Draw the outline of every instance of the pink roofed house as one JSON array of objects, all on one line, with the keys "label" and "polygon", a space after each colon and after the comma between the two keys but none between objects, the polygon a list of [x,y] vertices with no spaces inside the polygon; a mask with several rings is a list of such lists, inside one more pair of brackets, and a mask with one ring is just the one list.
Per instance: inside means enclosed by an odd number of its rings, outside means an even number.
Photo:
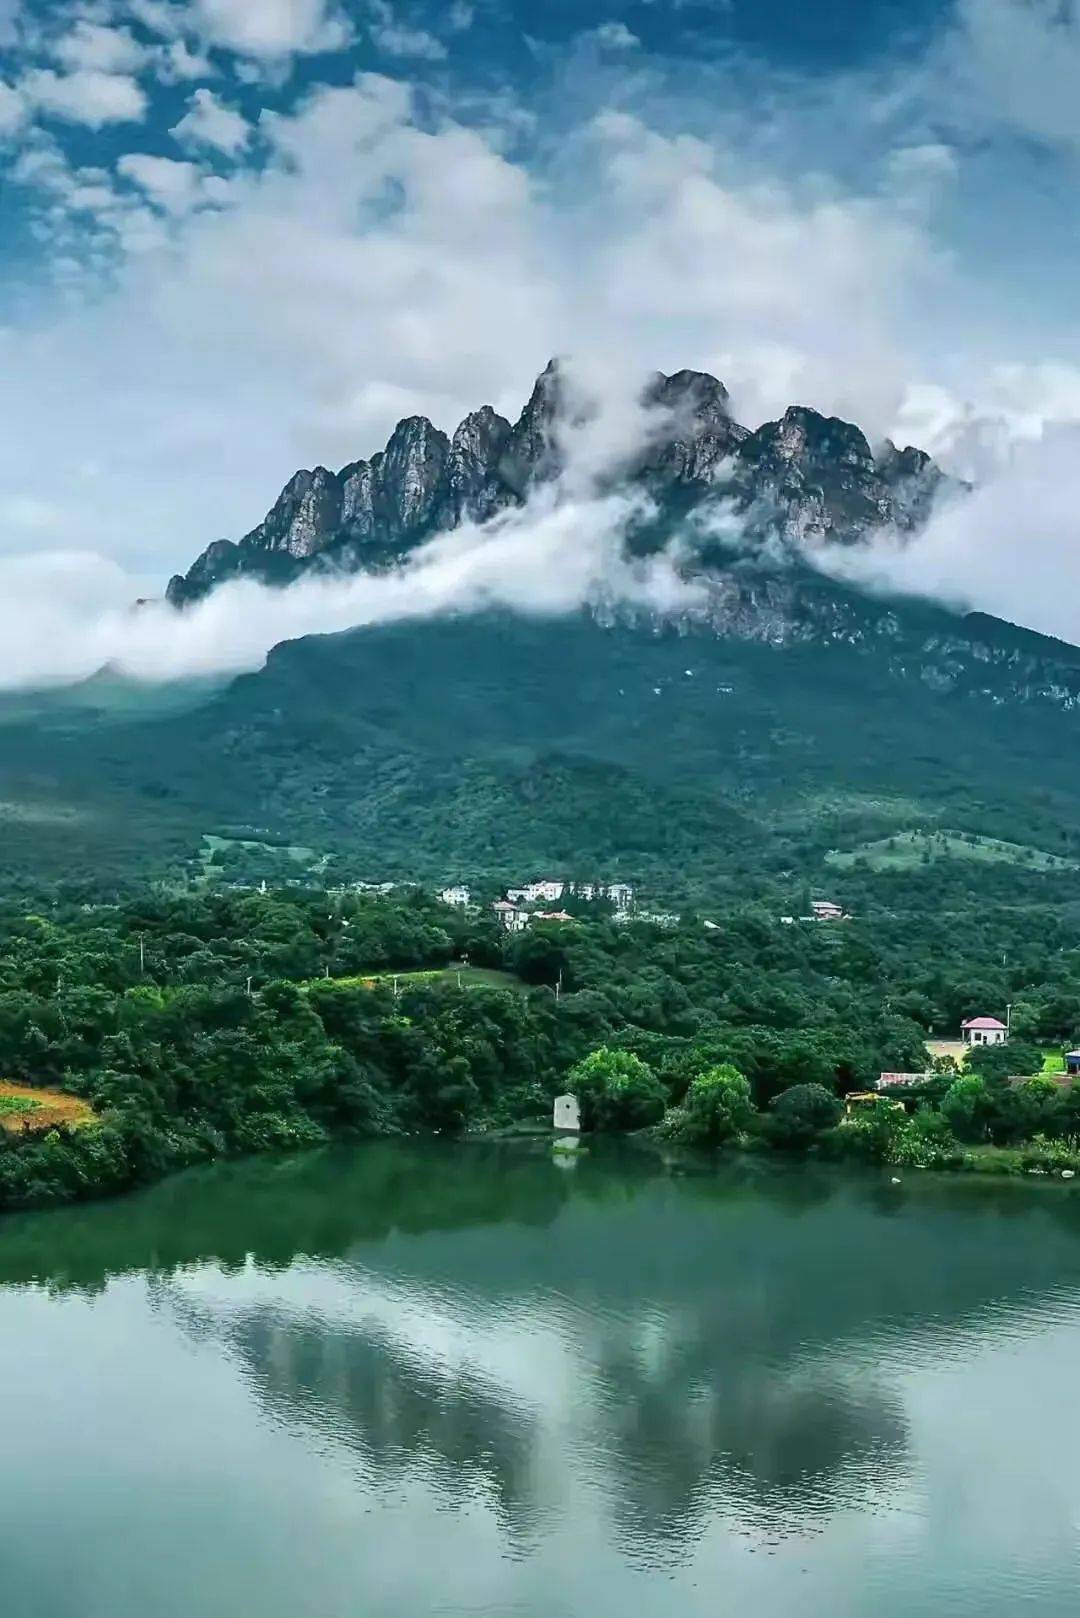
[{"label": "pink roofed house", "polygon": [[964,1043],[970,1045],[994,1045],[1004,1043],[1008,1037],[1008,1030],[1005,1024],[995,1018],[982,1016],[962,1022],[961,1031]]}]

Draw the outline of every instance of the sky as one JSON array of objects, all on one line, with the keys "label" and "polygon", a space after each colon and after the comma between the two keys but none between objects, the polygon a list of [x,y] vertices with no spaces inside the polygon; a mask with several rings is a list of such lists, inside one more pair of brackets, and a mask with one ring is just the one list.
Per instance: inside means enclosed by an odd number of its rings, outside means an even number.
[{"label": "sky", "polygon": [[[736,414],[751,426],[797,401],[856,420],[871,434],[917,443],[991,488],[1022,461],[1021,489],[990,508],[997,538],[983,555],[979,530],[930,536],[932,556],[907,572],[945,596],[982,569],[972,601],[1062,633],[1061,581],[1042,598],[1029,574],[1031,493],[1045,484],[1039,456],[1066,480],[1080,411],[1080,193],[1080,12],[1073,0],[460,0],[0,0],[0,580],[10,616],[29,590],[54,592],[57,578],[110,580],[113,595],[155,594],[212,539],[246,533],[297,466],[342,465],[380,447],[399,416],[420,411],[447,429],[484,401],[513,416],[551,354],[574,354],[618,388],[654,369],[710,369],[730,386]],[[1080,552],[1071,494],[1037,517],[1033,533],[1051,565]]]}]

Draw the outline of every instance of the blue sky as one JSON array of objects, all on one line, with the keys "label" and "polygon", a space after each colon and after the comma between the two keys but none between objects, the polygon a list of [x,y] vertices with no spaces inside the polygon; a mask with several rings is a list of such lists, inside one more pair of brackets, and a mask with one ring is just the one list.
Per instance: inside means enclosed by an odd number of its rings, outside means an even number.
[{"label": "blue sky", "polygon": [[924,442],[964,472],[981,472],[1013,444],[1080,418],[1080,325],[1075,278],[1080,238],[1080,19],[1070,0],[371,0],[0,0],[0,381],[7,425],[0,448],[0,556],[28,562],[75,551],[103,558],[151,591],[214,537],[239,535],[256,522],[296,465],[345,462],[378,447],[400,414],[424,410],[446,428],[485,399],[513,412],[551,352],[573,352],[614,390],[655,367],[700,366],[725,376],[744,420],[760,420],[797,400],[859,419],[869,431]]}]

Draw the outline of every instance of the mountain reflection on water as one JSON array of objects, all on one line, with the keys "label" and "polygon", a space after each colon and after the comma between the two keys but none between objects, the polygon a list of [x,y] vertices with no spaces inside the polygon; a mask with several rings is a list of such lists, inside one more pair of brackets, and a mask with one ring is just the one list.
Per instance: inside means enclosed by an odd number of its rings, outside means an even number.
[{"label": "mountain reflection on water", "polygon": [[[421,1537],[431,1514],[490,1517],[502,1559],[526,1561],[564,1534],[604,1544],[629,1569],[689,1569],[704,1541],[719,1533],[764,1556],[876,1517],[905,1532],[927,1514],[934,1489],[911,1431],[912,1386],[977,1360],[986,1344],[1000,1351],[1065,1329],[1080,1344],[1080,1199],[1065,1189],[912,1178],[909,1185],[750,1162],[702,1171],[639,1152],[583,1154],[568,1173],[544,1147],[407,1142],[195,1173],[126,1203],[7,1221],[0,1244],[0,1293],[29,1286],[54,1297],[106,1298],[124,1277],[141,1279],[153,1319],[198,1349],[227,1359],[264,1420]],[[1054,1591],[1057,1565],[1039,1574]]]}]

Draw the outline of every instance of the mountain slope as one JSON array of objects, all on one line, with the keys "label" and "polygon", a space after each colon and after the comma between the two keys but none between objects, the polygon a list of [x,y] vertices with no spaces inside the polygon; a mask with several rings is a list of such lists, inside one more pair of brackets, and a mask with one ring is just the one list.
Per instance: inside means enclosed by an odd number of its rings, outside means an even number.
[{"label": "mountain slope", "polygon": [[[961,619],[931,608],[889,608],[817,581],[826,605],[807,607],[803,625],[785,608],[785,641],[720,634],[709,623],[598,622],[589,613],[552,621],[497,615],[391,626],[290,643],[275,650],[266,666],[190,712],[94,724],[67,709],[35,724],[11,723],[0,734],[0,821],[6,870],[117,877],[182,870],[206,831],[304,846],[334,857],[331,874],[377,878],[513,877],[547,868],[629,875],[662,892],[742,891],[781,870],[824,879],[824,854],[914,826],[974,830],[1060,854],[1080,847],[1080,811],[1074,791],[1080,652],[988,619]],[[846,630],[818,634],[826,608]]]}]

